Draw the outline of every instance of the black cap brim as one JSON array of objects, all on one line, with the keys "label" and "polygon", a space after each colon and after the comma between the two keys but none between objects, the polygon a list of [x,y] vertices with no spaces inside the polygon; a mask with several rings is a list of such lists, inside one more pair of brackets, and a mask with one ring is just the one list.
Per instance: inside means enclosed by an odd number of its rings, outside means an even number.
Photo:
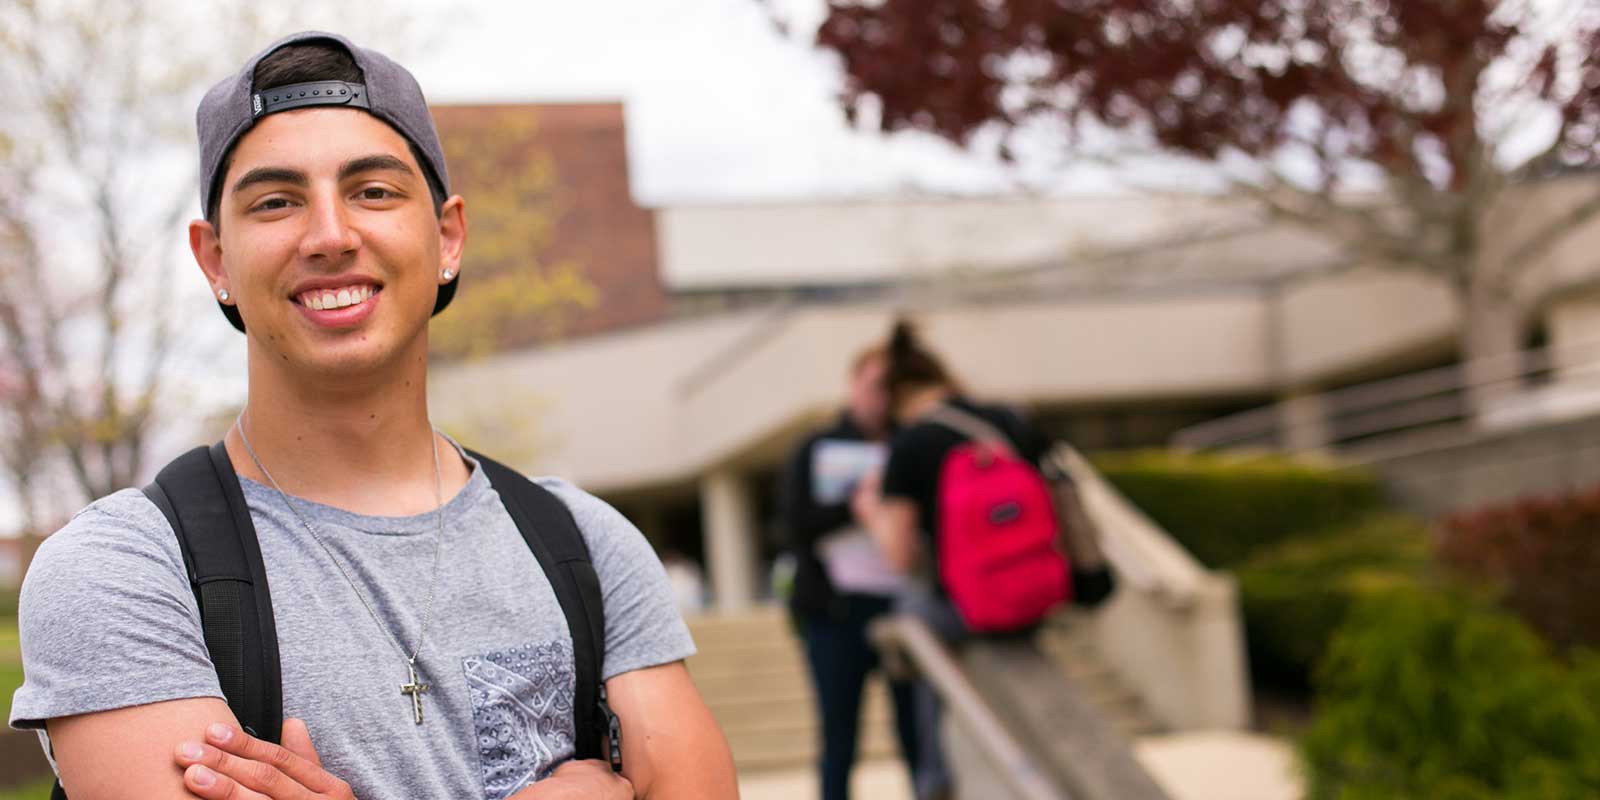
[{"label": "black cap brim", "polygon": [[[453,280],[440,286],[437,293],[435,306],[432,315],[436,316],[448,306],[453,299],[460,279],[458,274]],[[235,329],[242,333],[246,330],[243,320],[235,306],[222,303],[219,300],[218,305],[229,322]]]}]

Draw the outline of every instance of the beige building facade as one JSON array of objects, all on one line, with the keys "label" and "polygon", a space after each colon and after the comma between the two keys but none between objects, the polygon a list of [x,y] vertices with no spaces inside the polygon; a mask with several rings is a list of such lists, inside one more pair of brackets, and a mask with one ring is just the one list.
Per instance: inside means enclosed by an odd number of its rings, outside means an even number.
[{"label": "beige building facade", "polygon": [[[534,473],[562,475],[618,504],[660,547],[692,553],[706,566],[718,606],[738,609],[765,595],[767,562],[775,549],[772,477],[800,436],[838,412],[847,365],[858,351],[879,341],[897,315],[909,312],[975,396],[1026,406],[1069,438],[1094,440],[1097,428],[1144,419],[1144,430],[1108,444],[1156,444],[1177,425],[1229,410],[1280,402],[1296,436],[1317,438],[1316,391],[1451,362],[1461,315],[1449,286],[1417,273],[1339,263],[1335,250],[1308,233],[1258,224],[1249,206],[1216,196],[1101,200],[894,200],[657,208],[658,264],[669,294],[699,298],[698,311],[653,324],[438,367],[431,388],[444,424]],[[1552,251],[1531,275],[1528,329],[1561,346],[1600,339],[1599,227]],[[1128,409],[1163,409],[1172,423],[1128,415]],[[703,300],[720,296],[748,298],[716,312]],[[1575,177],[1540,189],[1570,193]],[[1586,362],[1563,365],[1577,375]]]}]

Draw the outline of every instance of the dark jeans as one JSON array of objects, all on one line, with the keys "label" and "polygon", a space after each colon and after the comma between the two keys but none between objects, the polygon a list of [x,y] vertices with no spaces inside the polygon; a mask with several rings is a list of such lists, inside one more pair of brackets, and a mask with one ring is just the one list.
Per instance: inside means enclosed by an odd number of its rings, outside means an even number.
[{"label": "dark jeans", "polygon": [[[878,654],[866,637],[870,621],[892,610],[893,599],[866,595],[843,595],[837,605],[843,616],[809,615],[799,620],[821,715],[821,797],[825,800],[846,800],[849,796],[849,777],[856,758],[861,702],[866,676],[880,667]],[[914,776],[917,772],[919,745],[912,683],[891,680],[889,686],[895,714],[895,725],[901,752]]]}]

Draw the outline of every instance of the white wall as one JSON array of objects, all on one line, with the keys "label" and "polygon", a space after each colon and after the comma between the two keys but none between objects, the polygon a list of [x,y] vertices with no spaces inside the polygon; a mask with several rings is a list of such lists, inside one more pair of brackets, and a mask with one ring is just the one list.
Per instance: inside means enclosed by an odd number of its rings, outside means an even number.
[{"label": "white wall", "polygon": [[1440,281],[1418,273],[1364,269],[1301,281],[1284,289],[1277,313],[1281,346],[1281,378],[1289,386],[1313,382],[1321,377],[1378,364],[1431,342],[1453,341],[1460,313],[1452,292]]},{"label": "white wall", "polygon": [[1066,199],[1034,198],[876,199],[707,206],[670,206],[656,210],[659,260],[666,285],[677,290],[786,285],[843,284],[985,272],[1090,261],[1166,243],[1183,242],[1185,254],[1173,263],[1182,268],[1197,260],[1208,270],[1269,269],[1284,262],[1328,258],[1330,251],[1302,233],[1281,229],[1233,244],[1209,241],[1212,236],[1257,227],[1255,209],[1237,201],[1207,196],[1140,196]]}]

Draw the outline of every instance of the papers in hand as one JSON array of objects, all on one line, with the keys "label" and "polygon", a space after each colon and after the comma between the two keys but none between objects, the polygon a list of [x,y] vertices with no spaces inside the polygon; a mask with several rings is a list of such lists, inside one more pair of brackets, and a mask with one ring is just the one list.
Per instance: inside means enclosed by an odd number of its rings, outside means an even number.
[{"label": "papers in hand", "polygon": [[814,502],[823,505],[834,505],[847,502],[856,485],[867,475],[882,468],[887,458],[887,447],[880,443],[834,439],[822,439],[814,448],[812,459],[812,491]]}]

